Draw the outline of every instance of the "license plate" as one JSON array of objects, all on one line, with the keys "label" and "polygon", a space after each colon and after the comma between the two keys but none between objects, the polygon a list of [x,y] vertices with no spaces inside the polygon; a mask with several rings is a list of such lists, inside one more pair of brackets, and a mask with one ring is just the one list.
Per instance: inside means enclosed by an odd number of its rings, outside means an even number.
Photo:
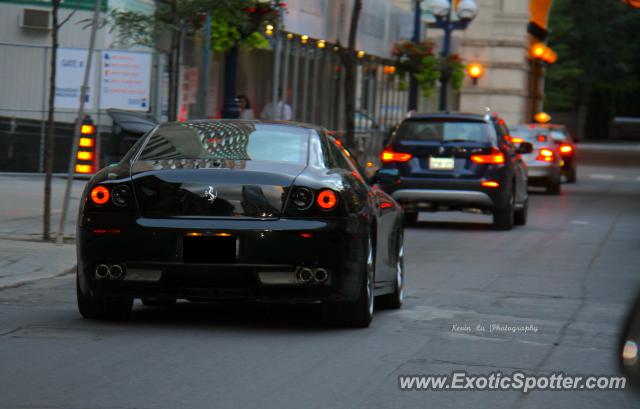
[{"label": "license plate", "polygon": [[432,170],[454,170],[454,158],[447,158],[433,157],[429,157],[429,168]]},{"label": "license plate", "polygon": [[228,264],[235,263],[237,259],[238,249],[238,241],[236,236],[200,236],[190,237],[188,236],[183,238],[183,262],[188,263],[213,263]]}]

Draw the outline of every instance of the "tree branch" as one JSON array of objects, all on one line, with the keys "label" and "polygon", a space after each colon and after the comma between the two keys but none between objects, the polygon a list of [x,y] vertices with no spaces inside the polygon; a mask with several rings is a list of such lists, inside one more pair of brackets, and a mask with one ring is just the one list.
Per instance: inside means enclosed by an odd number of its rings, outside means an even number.
[{"label": "tree branch", "polygon": [[57,25],[56,29],[60,29],[63,25],[69,21],[71,17],[75,14],[76,10],[73,10]]}]

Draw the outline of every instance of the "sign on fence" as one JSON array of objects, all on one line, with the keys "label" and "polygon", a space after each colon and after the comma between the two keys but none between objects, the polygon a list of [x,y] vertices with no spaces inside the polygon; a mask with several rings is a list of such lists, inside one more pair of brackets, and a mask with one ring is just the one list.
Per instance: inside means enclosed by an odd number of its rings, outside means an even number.
[{"label": "sign on fence", "polygon": [[145,53],[114,51],[102,51],[101,56],[100,105],[102,109],[115,108],[138,111],[148,111],[150,98],[151,68],[151,54]]},{"label": "sign on fence", "polygon": [[[77,109],[79,106],[81,91],[87,57],[87,51],[83,49],[59,48],[57,53],[56,64],[56,80],[55,103],[56,108],[68,108]],[[89,84],[85,106],[86,109],[92,109],[94,105],[94,93],[93,89],[94,79],[94,70],[90,71]]]}]

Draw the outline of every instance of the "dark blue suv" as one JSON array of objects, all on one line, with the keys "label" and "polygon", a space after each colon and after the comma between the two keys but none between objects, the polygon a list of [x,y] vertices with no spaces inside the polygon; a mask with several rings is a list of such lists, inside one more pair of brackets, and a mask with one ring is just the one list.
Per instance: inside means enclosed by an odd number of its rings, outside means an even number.
[{"label": "dark blue suv", "polygon": [[532,144],[526,143],[516,146],[512,143],[505,121],[495,114],[480,115],[456,113],[435,113],[431,114],[415,114],[401,123],[382,152],[382,168],[378,173],[378,182],[385,191],[402,204],[405,210],[405,220],[410,223],[416,221],[420,211],[464,210],[473,209],[493,214],[493,225],[496,229],[509,230],[514,225],[526,225],[528,201],[526,166],[519,155],[532,151]]}]

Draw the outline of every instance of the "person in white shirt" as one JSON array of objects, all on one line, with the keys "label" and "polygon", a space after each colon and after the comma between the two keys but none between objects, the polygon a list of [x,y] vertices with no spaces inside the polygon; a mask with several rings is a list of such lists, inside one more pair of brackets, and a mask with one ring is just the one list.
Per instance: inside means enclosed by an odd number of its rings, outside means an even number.
[{"label": "person in white shirt", "polygon": [[253,120],[255,116],[254,117],[254,112],[251,107],[251,103],[246,95],[238,95],[237,98],[240,109],[240,114],[239,119],[248,120]]},{"label": "person in white shirt", "polygon": [[261,119],[280,120],[284,120],[288,121],[292,120],[292,109],[290,105],[285,102],[282,96],[282,91],[280,88],[278,91],[278,101],[274,106],[273,102],[269,102],[264,108],[261,114]]}]

